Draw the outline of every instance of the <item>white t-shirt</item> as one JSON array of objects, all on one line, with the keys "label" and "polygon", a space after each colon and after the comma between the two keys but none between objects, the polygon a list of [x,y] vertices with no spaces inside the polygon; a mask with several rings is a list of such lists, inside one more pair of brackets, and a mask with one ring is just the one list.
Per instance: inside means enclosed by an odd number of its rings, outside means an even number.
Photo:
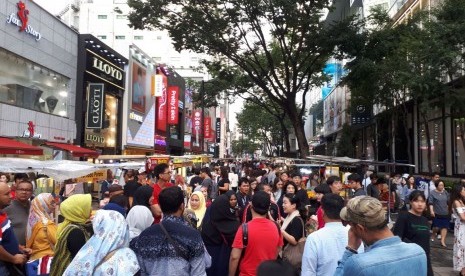
[{"label": "white t-shirt", "polygon": [[238,185],[238,175],[234,173],[228,173],[228,178],[231,184],[230,187],[237,187]]}]

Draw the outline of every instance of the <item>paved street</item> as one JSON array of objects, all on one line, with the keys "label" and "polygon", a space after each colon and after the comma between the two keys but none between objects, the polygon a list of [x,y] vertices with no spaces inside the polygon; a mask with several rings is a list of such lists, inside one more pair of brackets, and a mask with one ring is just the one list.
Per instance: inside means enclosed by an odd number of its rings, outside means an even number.
[{"label": "paved street", "polygon": [[434,274],[438,276],[443,276],[458,275],[458,272],[454,272],[452,267],[453,245],[454,238],[453,233],[449,232],[446,238],[446,242],[447,248],[441,248],[440,241],[436,240],[431,243],[431,257]]}]

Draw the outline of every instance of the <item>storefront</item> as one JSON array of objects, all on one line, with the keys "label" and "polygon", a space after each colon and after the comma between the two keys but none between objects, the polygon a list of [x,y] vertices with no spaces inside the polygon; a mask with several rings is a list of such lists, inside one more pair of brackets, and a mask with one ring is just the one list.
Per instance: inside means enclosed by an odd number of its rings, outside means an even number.
[{"label": "storefront", "polygon": [[95,37],[89,34],[79,35],[78,54],[78,72],[76,97],[80,100],[80,104],[76,106],[76,122],[78,131],[76,140],[82,145],[89,148],[94,149],[101,154],[121,154],[123,126],[122,127],[123,115],[123,99],[125,92],[125,77],[126,79],[125,67],[128,63],[128,60]]},{"label": "storefront", "polygon": [[8,139],[10,145],[21,145],[13,143],[17,141],[36,147],[42,146],[42,156],[38,150],[29,151],[26,146],[13,153],[0,149],[0,155],[40,156],[39,159],[66,158],[75,157],[63,149],[58,149],[44,145],[49,142],[71,145],[76,136],[76,124],[75,119],[76,97],[77,49],[78,34],[32,1],[23,2],[19,1],[13,5],[10,1],[0,6],[0,17],[7,19],[0,26],[0,135]]}]

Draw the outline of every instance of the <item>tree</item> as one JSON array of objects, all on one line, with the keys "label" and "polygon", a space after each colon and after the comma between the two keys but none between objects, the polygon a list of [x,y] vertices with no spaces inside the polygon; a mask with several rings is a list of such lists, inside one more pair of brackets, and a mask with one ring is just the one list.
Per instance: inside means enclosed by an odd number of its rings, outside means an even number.
[{"label": "tree", "polygon": [[248,140],[255,141],[261,141],[257,143],[262,145],[264,152],[271,156],[277,146],[282,144],[282,139],[283,135],[281,134],[283,130],[280,124],[276,124],[276,120],[267,110],[252,102],[246,102],[240,113],[237,114],[238,125],[246,136]]},{"label": "tree", "polygon": [[[412,101],[418,108],[420,116],[420,122],[424,127],[424,139],[427,145],[428,170],[432,172],[431,148],[432,150],[429,125],[430,116],[432,108],[443,108],[446,103],[450,104],[450,99],[463,99],[463,94],[453,90],[445,75],[452,79],[460,67],[463,60],[463,41],[451,37],[455,37],[455,31],[464,30],[457,27],[456,22],[464,19],[459,16],[465,16],[465,13],[459,14],[461,9],[465,10],[465,5],[456,0],[446,0],[444,5],[433,13],[425,12],[419,12],[404,23],[393,25],[386,13],[376,9],[368,21],[372,27],[365,30],[361,36],[364,40],[362,47],[350,49],[354,58],[348,65],[349,73],[343,80],[351,89],[353,101],[365,101],[385,109],[385,113],[389,113],[392,119],[390,135],[391,158],[395,159],[394,148],[393,144],[399,119],[405,120],[408,113],[407,104]],[[404,128],[408,150],[413,146],[405,123]],[[409,150],[409,162],[413,159]]]},{"label": "tree", "polygon": [[[132,26],[138,29],[155,28],[168,31],[176,51],[189,50],[210,55],[215,58],[207,64],[207,68],[215,67],[227,78],[233,76],[232,72],[237,72],[237,77],[260,88],[266,98],[284,110],[289,118],[295,131],[302,158],[308,154],[309,148],[304,132],[303,116],[306,109],[299,109],[297,103],[300,97],[303,108],[305,106],[305,96],[312,87],[319,87],[326,78],[322,72],[325,62],[336,52],[335,47],[342,41],[348,41],[358,29],[352,22],[339,22],[333,26],[328,26],[320,19],[324,10],[329,8],[333,1],[327,0],[316,1],[302,0],[291,1],[275,0],[231,0],[227,1],[211,0],[200,1],[196,0],[129,0],[128,4],[135,10],[128,15]],[[338,51],[343,51],[345,47],[337,47]]]}]

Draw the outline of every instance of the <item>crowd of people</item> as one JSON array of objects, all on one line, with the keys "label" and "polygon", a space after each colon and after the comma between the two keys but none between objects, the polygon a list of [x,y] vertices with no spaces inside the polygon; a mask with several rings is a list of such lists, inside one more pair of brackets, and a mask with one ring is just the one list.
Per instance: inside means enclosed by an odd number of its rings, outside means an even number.
[{"label": "crowd of people", "polygon": [[[430,257],[430,244],[437,239],[446,248],[445,238],[452,222],[455,234],[453,268],[465,276],[465,184],[458,183],[448,192],[438,174],[417,177],[399,174],[383,175],[367,172],[348,174],[343,182],[339,176],[322,177],[319,172],[304,178],[297,172],[288,172],[273,164],[233,163],[193,169],[188,178],[173,173],[168,164],[158,164],[152,172],[126,170],[123,185],[116,184],[110,170],[106,181],[101,182],[101,194],[99,204],[93,204],[92,194],[75,194],[61,199],[50,193],[34,194],[35,186],[29,175],[18,173],[10,180],[10,174],[0,173],[0,275],[244,275],[433,275]],[[400,212],[393,227],[389,227],[389,213]],[[59,211],[59,223],[54,219]]]}]

